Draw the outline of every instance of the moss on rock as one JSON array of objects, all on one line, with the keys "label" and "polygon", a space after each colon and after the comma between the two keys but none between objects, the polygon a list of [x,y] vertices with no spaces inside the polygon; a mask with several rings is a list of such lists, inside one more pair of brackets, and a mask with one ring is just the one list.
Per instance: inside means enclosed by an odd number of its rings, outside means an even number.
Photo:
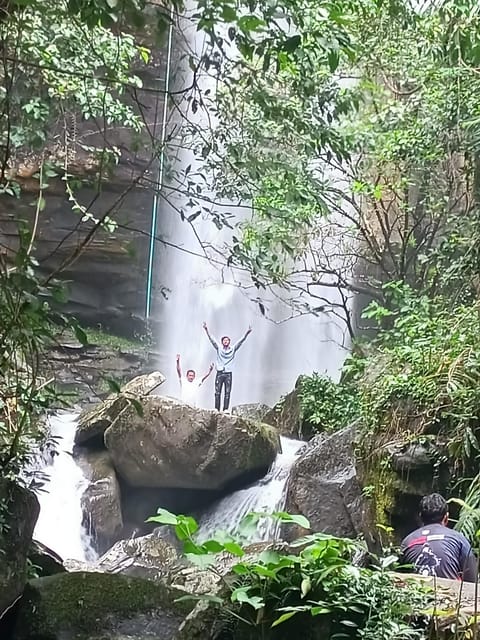
[{"label": "moss on rock", "polygon": [[33,580],[27,586],[19,608],[15,630],[13,636],[13,640],[52,640],[65,637],[77,640],[86,640],[90,638],[93,631],[113,631],[124,622],[146,617],[158,636],[167,640],[173,636],[168,629],[176,629],[191,607],[188,603],[173,603],[179,592],[164,585],[141,579],[112,574],[77,572],[56,575]]}]

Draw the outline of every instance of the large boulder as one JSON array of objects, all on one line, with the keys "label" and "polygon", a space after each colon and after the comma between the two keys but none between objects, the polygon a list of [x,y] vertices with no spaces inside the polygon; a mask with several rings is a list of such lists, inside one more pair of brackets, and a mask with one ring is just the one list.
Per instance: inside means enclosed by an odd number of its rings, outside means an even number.
[{"label": "large boulder", "polygon": [[134,406],[127,406],[105,432],[105,444],[111,455],[116,470],[130,486],[139,487],[201,489],[221,489],[261,477],[273,461],[280,447],[279,438],[274,428],[221,412],[196,409],[170,398],[148,396],[142,400],[142,416]]},{"label": "large boulder", "polygon": [[[366,528],[369,516],[369,510],[356,475],[354,455],[354,427],[348,427],[327,437],[319,436],[313,439],[303,455],[296,461],[292,468],[288,485],[285,510],[292,514],[302,514],[309,519],[313,531],[318,531],[342,537],[355,537],[361,533],[368,535]],[[291,541],[303,533],[297,526],[288,525],[285,529],[285,538]]]},{"label": "large boulder", "polygon": [[153,580],[159,580],[167,574],[168,570],[177,559],[178,555],[176,549],[164,539],[155,533],[127,540],[120,540],[95,563],[94,570],[110,573],[120,573],[126,575],[140,577]]},{"label": "large boulder", "polygon": [[91,537],[93,546],[98,553],[104,553],[111,545],[122,537],[124,530],[120,487],[108,451],[83,451],[77,457],[77,462],[90,482],[80,499],[83,513],[83,523]]},{"label": "large boulder", "polygon": [[173,639],[182,620],[191,608],[191,604],[174,602],[180,593],[160,583],[114,574],[78,572],[60,574],[30,581],[19,604],[11,640],[64,640],[68,638],[86,640],[145,640],[149,638]]},{"label": "large boulder", "polygon": [[165,381],[165,376],[157,370],[148,374],[137,376],[123,386],[119,393],[112,394],[104,401],[90,408],[85,409],[80,415],[78,421],[75,436],[75,444],[82,444],[92,442],[100,442],[106,429],[111,425],[113,421],[123,409],[130,405],[132,400],[136,400],[140,401],[145,397],[155,392],[158,387]]},{"label": "large boulder", "polygon": [[27,559],[30,549],[33,532],[39,512],[39,502],[34,494],[12,482],[2,481],[0,485],[0,503],[2,507],[2,518],[6,518],[0,528],[0,616],[12,605],[22,592],[27,578]]}]

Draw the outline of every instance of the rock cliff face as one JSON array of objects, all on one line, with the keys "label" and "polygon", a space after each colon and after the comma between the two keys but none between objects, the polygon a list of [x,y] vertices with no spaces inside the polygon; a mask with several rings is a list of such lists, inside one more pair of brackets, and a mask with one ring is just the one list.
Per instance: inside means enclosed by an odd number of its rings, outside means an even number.
[{"label": "rock cliff face", "polygon": [[[114,332],[128,336],[145,331],[145,287],[149,254],[149,237],[157,176],[157,152],[155,148],[161,127],[163,79],[165,75],[165,56],[161,50],[153,50],[150,65],[133,70],[142,78],[144,89],[137,89],[131,104],[147,125],[140,136],[121,126],[105,127],[103,122],[84,121],[72,114],[72,131],[67,132],[70,142],[67,150],[57,141],[65,139],[65,132],[52,126],[51,142],[43,153],[48,160],[59,167],[60,176],[65,168],[75,181],[83,180],[83,186],[74,189],[76,201],[98,219],[107,214],[117,225],[112,234],[99,229],[83,247],[96,222],[83,219],[81,213],[72,210],[72,202],[60,177],[48,178],[49,187],[44,191],[45,207],[39,218],[35,244],[35,254],[43,273],[48,274],[62,270],[61,278],[68,284],[69,298],[64,310],[91,327],[99,324]],[[35,207],[31,205],[39,191],[38,173],[42,156],[30,154],[28,159],[19,160],[18,165],[12,168],[12,177],[20,184],[22,192],[19,199],[0,194],[0,238],[2,250],[17,248],[18,220],[32,223]],[[98,153],[88,150],[95,147],[119,150],[119,162],[113,165],[99,185],[98,177]],[[154,300],[162,299],[162,283],[153,290]]]}]

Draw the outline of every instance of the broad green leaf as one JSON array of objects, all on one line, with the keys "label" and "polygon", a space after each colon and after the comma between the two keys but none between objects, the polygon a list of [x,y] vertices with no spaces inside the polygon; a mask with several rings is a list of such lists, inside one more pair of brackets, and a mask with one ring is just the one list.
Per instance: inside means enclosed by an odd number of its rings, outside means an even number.
[{"label": "broad green leaf", "polygon": [[277,626],[282,623],[291,618],[299,612],[296,611],[291,611],[283,614],[272,623],[271,627],[273,627]]},{"label": "broad green leaf", "polygon": [[238,557],[242,557],[245,553],[241,546],[237,543],[233,542],[226,542],[223,546],[226,551]]},{"label": "broad green leaf", "polygon": [[161,508],[157,508],[157,515],[149,517],[145,522],[156,522],[160,524],[173,525],[177,525],[179,521],[179,517],[165,509]]}]

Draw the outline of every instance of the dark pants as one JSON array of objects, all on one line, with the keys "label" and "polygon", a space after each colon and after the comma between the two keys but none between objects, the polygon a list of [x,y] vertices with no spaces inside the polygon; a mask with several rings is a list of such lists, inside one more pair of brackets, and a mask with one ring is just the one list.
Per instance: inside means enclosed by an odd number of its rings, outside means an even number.
[{"label": "dark pants", "polygon": [[232,372],[217,371],[215,381],[215,408],[220,411],[221,395],[222,387],[225,386],[224,397],[223,410],[227,410],[229,406],[232,382]]}]

